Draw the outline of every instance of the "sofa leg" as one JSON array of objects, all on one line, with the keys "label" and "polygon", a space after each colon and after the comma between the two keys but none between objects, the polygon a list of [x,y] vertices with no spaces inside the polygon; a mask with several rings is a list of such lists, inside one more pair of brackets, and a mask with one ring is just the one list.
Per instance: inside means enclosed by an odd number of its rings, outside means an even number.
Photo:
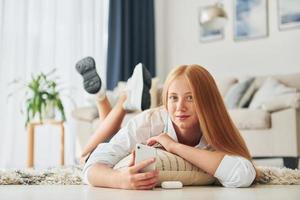
[{"label": "sofa leg", "polygon": [[299,157],[283,157],[283,163],[285,167],[293,169],[297,169],[298,167],[298,165]]}]

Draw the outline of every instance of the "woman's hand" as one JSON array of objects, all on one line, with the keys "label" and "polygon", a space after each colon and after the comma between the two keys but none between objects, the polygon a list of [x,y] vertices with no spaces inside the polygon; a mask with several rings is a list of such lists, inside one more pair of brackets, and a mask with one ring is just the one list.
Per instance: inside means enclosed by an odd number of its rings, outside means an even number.
[{"label": "woman's hand", "polygon": [[120,188],[127,189],[133,189],[144,190],[153,189],[156,185],[157,184],[159,179],[158,177],[159,173],[158,170],[150,171],[152,172],[139,173],[139,171],[146,167],[154,162],[155,162],[155,158],[153,159],[146,160],[138,164],[134,165],[135,155],[135,151],[133,151],[132,158],[132,159],[129,166],[126,170],[119,172],[121,173],[121,177]]},{"label": "woman's hand", "polygon": [[161,133],[160,135],[152,137],[147,140],[147,145],[152,146],[158,143],[163,146],[166,150],[166,151],[171,152],[171,147],[175,145],[174,144],[178,143],[177,142],[171,138],[168,134],[164,133]]}]

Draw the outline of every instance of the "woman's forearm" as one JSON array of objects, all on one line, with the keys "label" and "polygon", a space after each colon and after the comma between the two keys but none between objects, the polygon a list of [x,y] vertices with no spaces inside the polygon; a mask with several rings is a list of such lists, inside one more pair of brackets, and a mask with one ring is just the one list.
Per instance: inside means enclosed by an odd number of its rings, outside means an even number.
[{"label": "woman's forearm", "polygon": [[199,149],[182,144],[178,143],[177,144],[172,146],[172,147],[169,152],[176,154],[181,157],[203,170],[212,175],[214,175],[217,168],[225,155],[226,154],[218,151],[211,152],[213,151],[211,151]]},{"label": "woman's forearm", "polygon": [[99,187],[122,188],[121,187],[121,181],[119,181],[120,177],[120,172],[116,170],[114,170],[108,166],[104,164],[102,164],[96,163],[98,164],[93,164],[88,171],[87,174],[88,181],[91,185]]},{"label": "woman's forearm", "polygon": [[[115,170],[104,164],[97,163],[92,165],[91,167],[87,169],[86,173],[87,173],[87,180],[91,185],[101,187],[117,188],[126,189],[133,189],[144,190],[153,189],[158,182],[158,171],[156,170],[148,172],[139,172],[148,166],[153,163],[154,163],[155,159],[150,159],[134,165],[130,164],[128,168],[121,171]],[[134,160],[134,156],[132,160]]]}]

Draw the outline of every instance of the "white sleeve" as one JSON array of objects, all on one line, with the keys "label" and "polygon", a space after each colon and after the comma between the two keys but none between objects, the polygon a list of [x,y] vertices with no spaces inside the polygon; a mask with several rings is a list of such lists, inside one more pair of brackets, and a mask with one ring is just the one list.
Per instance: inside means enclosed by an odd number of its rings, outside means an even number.
[{"label": "white sleeve", "polygon": [[119,161],[127,155],[131,153],[132,149],[134,149],[136,143],[144,142],[150,137],[148,129],[149,129],[149,125],[145,117],[147,117],[147,113],[144,113],[137,116],[128,122],[128,123],[124,128],[120,129],[118,133],[111,139],[109,143],[100,143],[90,156],[83,168],[83,179],[84,183],[89,184],[87,177],[88,171],[92,165],[96,163],[100,163],[105,164],[112,167]]},{"label": "white sleeve", "polygon": [[225,155],[218,167],[214,175],[220,182],[224,187],[249,187],[252,183],[255,178],[256,174],[255,168],[254,167],[252,163],[248,160],[242,157],[238,156],[231,156]]}]

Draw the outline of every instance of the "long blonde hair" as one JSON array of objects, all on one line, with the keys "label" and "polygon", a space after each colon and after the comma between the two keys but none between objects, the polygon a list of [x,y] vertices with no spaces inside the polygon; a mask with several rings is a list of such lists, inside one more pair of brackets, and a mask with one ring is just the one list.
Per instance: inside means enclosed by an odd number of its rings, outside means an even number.
[{"label": "long blonde hair", "polygon": [[231,155],[238,155],[251,160],[251,156],[245,142],[230,117],[228,113],[222,98],[215,82],[210,73],[204,68],[195,64],[193,65],[183,65],[178,67],[171,71],[165,82],[162,95],[162,100],[165,107],[167,107],[168,89],[173,80],[180,76],[184,76],[188,82],[191,88],[197,115],[202,133],[207,142],[215,149]]}]

